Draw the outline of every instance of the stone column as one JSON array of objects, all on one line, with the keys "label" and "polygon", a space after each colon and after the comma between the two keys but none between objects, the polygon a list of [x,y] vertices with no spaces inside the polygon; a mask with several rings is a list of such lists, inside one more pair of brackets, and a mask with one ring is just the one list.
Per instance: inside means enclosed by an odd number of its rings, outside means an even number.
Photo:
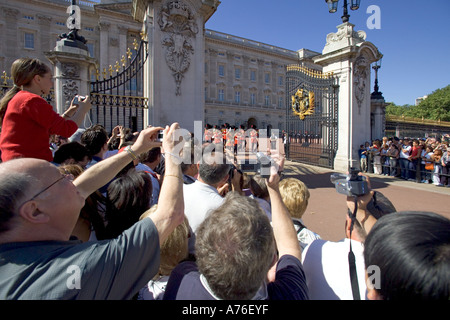
[{"label": "stone column", "polygon": [[386,103],[383,97],[379,98],[374,98],[372,94],[371,103],[371,119],[373,120],[371,128],[371,140],[377,139],[381,139],[385,134],[385,111]]},{"label": "stone column", "polygon": [[142,22],[149,45],[150,54],[146,66],[146,77],[144,81],[145,91],[149,98],[149,109],[148,118],[149,124],[164,126],[178,121],[181,127],[193,132],[195,121],[203,121],[204,115],[204,24],[215,11],[220,2],[216,1],[194,0],[133,0],[133,14],[135,19]]},{"label": "stone column", "polygon": [[338,148],[334,163],[334,170],[346,172],[350,166],[358,167],[359,162],[358,153],[359,145],[371,139],[370,73],[370,64],[380,59],[382,55],[372,43],[366,41],[366,35],[364,31],[354,31],[354,24],[348,23],[339,24],[337,33],[331,33],[327,35],[327,42],[321,55],[313,58],[314,62],[322,66],[324,73],[332,72],[338,79],[339,88],[338,133]]},{"label": "stone column", "polygon": [[[75,95],[80,95],[85,96],[90,94],[90,73],[95,67],[95,59],[91,58],[87,49],[66,45],[67,40],[62,39],[58,41],[54,50],[45,53],[45,55],[54,66],[55,90],[56,112],[63,114],[70,104],[70,103]],[[79,127],[83,129],[83,125]]]}]

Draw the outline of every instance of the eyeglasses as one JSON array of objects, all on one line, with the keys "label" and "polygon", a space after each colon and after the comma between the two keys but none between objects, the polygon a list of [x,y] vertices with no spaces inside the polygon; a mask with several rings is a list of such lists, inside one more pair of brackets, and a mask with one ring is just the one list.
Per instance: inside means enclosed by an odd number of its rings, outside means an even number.
[{"label": "eyeglasses", "polygon": [[67,172],[66,173],[61,176],[61,177],[51,184],[36,194],[30,199],[24,202],[32,201],[33,200],[44,192],[51,188],[53,185],[57,184],[57,183],[65,178],[66,178],[71,181],[72,181],[74,180],[74,176],[71,174]]}]

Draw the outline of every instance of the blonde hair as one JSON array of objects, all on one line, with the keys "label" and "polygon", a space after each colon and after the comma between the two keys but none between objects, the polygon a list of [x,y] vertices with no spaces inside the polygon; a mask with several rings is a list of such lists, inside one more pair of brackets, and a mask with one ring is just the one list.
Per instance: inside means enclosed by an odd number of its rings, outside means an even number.
[{"label": "blonde hair", "polygon": [[306,210],[310,196],[310,193],[307,187],[301,180],[294,178],[287,178],[280,181],[279,186],[280,191],[282,199],[292,217],[297,218],[301,218]]},{"label": "blonde hair", "polygon": [[49,67],[38,59],[24,58],[19,58],[12,63],[11,70],[11,74],[14,84],[13,88],[8,91],[3,97],[0,101],[0,126],[3,121],[7,108],[9,102],[20,90],[21,92],[21,87],[28,85],[33,79],[37,75],[42,76],[47,73],[52,71]]},{"label": "blonde hair", "polygon": [[[156,279],[160,276],[169,276],[174,267],[178,265],[181,261],[187,258],[189,253],[188,248],[188,239],[190,234],[190,230],[188,221],[186,217],[184,217],[184,221],[174,229],[167,239],[160,246],[160,266],[158,274],[153,278]],[[153,213],[157,210],[157,204],[152,206],[152,207],[142,214],[139,220],[149,217]]]}]

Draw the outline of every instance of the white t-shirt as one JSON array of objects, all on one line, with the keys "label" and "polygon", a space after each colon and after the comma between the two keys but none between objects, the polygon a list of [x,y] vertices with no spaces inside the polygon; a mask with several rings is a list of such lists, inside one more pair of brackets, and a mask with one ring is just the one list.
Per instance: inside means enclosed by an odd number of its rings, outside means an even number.
[{"label": "white t-shirt", "polygon": [[306,227],[300,230],[301,227],[297,224],[295,224],[295,221],[297,221],[304,226],[304,224],[302,220],[297,218],[293,218],[294,224],[295,229],[297,233],[297,237],[302,250],[304,250],[306,246],[313,242],[314,240],[321,239],[321,237],[316,233],[306,228]]},{"label": "white t-shirt", "polygon": [[[349,269],[348,255],[350,246],[350,239],[344,239],[338,242],[334,242],[322,240],[315,240],[302,251],[302,262],[309,290],[309,295],[311,300],[353,300]],[[361,300],[367,300],[366,295],[365,270],[363,251],[363,243],[351,239],[352,243],[352,250],[355,256],[356,268]]]},{"label": "white t-shirt", "polygon": [[[411,150],[412,147],[411,146],[407,146],[403,145],[405,146],[401,146],[400,151],[400,158],[405,158],[407,159],[409,157]],[[405,149],[408,151],[406,153],[402,151]]]},{"label": "white t-shirt", "polygon": [[183,193],[185,210],[185,214],[194,233],[195,233],[198,227],[204,220],[209,212],[219,207],[223,203],[224,199],[218,192],[216,188],[215,188],[198,180],[191,184],[183,184]]}]

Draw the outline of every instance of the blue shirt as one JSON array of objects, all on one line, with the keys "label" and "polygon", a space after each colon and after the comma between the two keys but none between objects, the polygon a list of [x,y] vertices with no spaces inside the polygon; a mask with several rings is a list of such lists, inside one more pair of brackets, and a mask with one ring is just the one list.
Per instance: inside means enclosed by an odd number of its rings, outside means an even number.
[{"label": "blue shirt", "polygon": [[[276,281],[267,284],[267,289],[268,295],[267,300],[308,300],[309,296],[305,274],[301,262],[293,256],[289,255],[284,255],[279,260],[277,264],[276,277]],[[203,284],[200,278],[201,276],[195,263],[191,261],[187,261],[179,264],[171,273],[165,292],[163,300],[215,300],[214,296],[210,294]]]}]

